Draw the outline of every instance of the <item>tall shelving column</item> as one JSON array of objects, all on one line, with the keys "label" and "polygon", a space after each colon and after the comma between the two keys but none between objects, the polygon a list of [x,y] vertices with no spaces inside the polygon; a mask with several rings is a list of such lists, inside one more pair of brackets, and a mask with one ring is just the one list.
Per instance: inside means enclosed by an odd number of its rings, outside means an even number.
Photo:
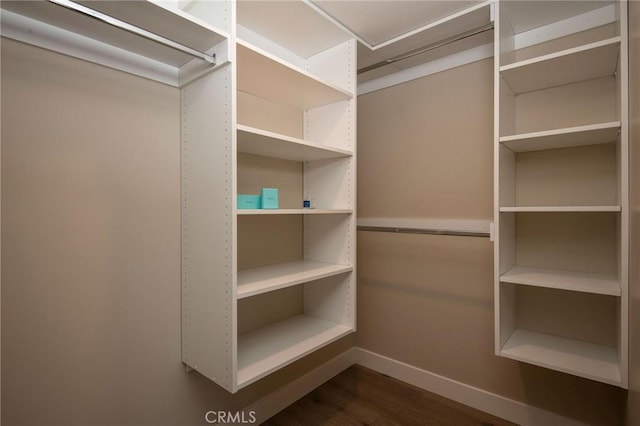
[{"label": "tall shelving column", "polygon": [[[238,190],[256,193],[260,187],[280,185],[281,210],[237,210],[239,242],[238,246],[237,345],[238,353],[237,388],[243,387],[355,330],[355,41],[303,2],[239,2],[237,13],[237,78]],[[282,247],[259,247],[266,241],[277,241]],[[313,209],[302,209],[302,199],[312,200]],[[295,29],[302,27],[314,30],[301,34]],[[281,312],[274,314],[272,305],[281,306]],[[286,241],[281,240],[282,234],[291,235]],[[288,26],[288,22],[296,22],[296,28]],[[293,170],[284,176],[282,169]]]},{"label": "tall shelving column", "polygon": [[[197,288],[201,298],[186,307],[183,347],[192,355],[185,362],[232,393],[355,330],[355,160],[356,154],[355,41],[305,2],[227,2],[221,7],[208,2],[191,2],[186,11],[208,22],[229,23],[231,64],[215,80],[195,83],[183,111],[209,118],[204,130],[211,130],[209,141],[182,156],[192,163],[183,164],[184,204],[199,199],[197,219],[183,217],[183,282],[186,288]],[[281,208],[273,210],[239,210],[235,202],[238,193],[258,193],[262,187],[278,187]],[[314,208],[303,209],[302,199],[311,199]],[[200,267],[196,272],[189,265],[198,260]],[[200,176],[191,172],[194,168],[202,167]],[[296,30],[301,26],[309,30],[302,33]],[[199,244],[191,243],[192,235]]]},{"label": "tall shelving column", "polygon": [[627,54],[626,3],[501,1],[496,4],[495,38],[495,206],[495,351],[499,355],[626,388],[627,384],[628,238]]}]

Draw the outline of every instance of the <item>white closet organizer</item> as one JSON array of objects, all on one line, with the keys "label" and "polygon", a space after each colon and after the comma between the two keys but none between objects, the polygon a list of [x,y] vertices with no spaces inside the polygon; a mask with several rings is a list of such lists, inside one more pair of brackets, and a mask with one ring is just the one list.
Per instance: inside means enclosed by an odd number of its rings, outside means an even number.
[{"label": "white closet organizer", "polygon": [[[269,2],[193,1],[178,9],[185,2],[123,1],[74,2],[59,0],[31,2],[2,2],[2,35],[180,88],[181,98],[182,240],[182,361],[232,393],[321,347],[355,330],[355,264],[356,42],[303,1]],[[280,188],[280,210],[237,210],[237,193],[257,193],[262,186]],[[118,20],[122,30],[95,18],[97,12]],[[303,199],[311,199],[315,208],[303,209]]]},{"label": "white closet organizer", "polygon": [[557,1],[553,2],[519,1],[500,1],[496,4],[495,85],[495,217],[496,229],[495,264],[496,354],[514,359],[626,388],[627,384],[628,225],[627,56],[626,2]]},{"label": "white closet organizer", "polygon": [[[282,2],[227,2],[225,12],[230,23],[230,65],[194,83],[191,90],[183,90],[183,361],[232,393],[355,330],[355,265],[356,41],[301,0]],[[279,188],[280,210],[236,209],[236,194],[259,193],[261,187]],[[183,10],[211,23],[221,18],[208,2],[192,2]],[[311,200],[313,208],[303,208],[303,200]]]},{"label": "white closet organizer", "polygon": [[[228,29],[208,24],[176,9],[171,9],[159,2],[141,1],[94,1],[81,3],[64,0],[49,1],[2,1],[2,36],[103,65],[177,87],[183,87],[194,79],[225,65],[227,61]],[[145,37],[166,39],[167,45]],[[203,60],[203,53],[215,60]],[[184,50],[176,49],[175,44],[181,45]],[[184,51],[196,51],[195,55]],[[100,20],[106,18],[111,24]]]}]

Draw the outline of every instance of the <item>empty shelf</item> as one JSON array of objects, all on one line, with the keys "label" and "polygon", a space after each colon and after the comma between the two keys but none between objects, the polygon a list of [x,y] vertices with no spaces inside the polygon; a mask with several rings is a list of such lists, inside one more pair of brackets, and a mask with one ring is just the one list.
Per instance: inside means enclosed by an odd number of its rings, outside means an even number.
[{"label": "empty shelf", "polygon": [[352,271],[353,267],[347,266],[302,260],[293,262],[243,270],[238,272],[238,281],[237,298],[239,299],[303,283]]},{"label": "empty shelf", "polygon": [[618,280],[615,275],[610,275],[558,270],[515,266],[500,277],[501,282],[557,289],[583,292],[606,295],[617,296],[621,295],[620,285]]},{"label": "empty shelf", "polygon": [[322,14],[315,12],[317,7],[310,2],[298,1],[280,1],[274,2],[252,1],[237,1],[238,35],[242,37],[244,27],[276,43],[283,48],[302,58],[308,58],[314,55],[325,51],[341,43],[351,39],[351,35],[337,26]]},{"label": "empty shelf", "polygon": [[269,100],[273,102],[302,110],[313,108],[350,99],[354,94],[322,81],[308,72],[288,64],[280,59],[245,42],[238,41],[237,48],[238,74],[238,90]]},{"label": "empty shelf", "polygon": [[507,207],[500,207],[500,212],[621,212],[621,206],[509,206]]},{"label": "empty shelf", "polygon": [[519,94],[562,85],[607,76],[613,76],[617,69],[618,53],[620,46],[620,36],[535,58],[500,67],[501,74],[505,79],[515,94]]},{"label": "empty shelf", "polygon": [[296,161],[314,161],[352,156],[352,152],[347,150],[327,146],[287,136],[264,130],[242,125],[238,125],[238,151],[240,152],[263,156]]},{"label": "empty shelf", "polygon": [[500,142],[509,149],[514,152],[524,152],[546,150],[607,143],[616,141],[621,124],[619,121],[582,126],[530,133],[500,137]]},{"label": "empty shelf", "polygon": [[289,364],[317,349],[328,344],[353,331],[351,327],[305,315],[299,315],[240,336],[238,343],[238,388],[244,387],[267,375],[279,368]]},{"label": "empty shelf", "polygon": [[612,5],[613,1],[607,0],[605,1],[548,1],[544,3],[544,8],[538,1],[519,1],[505,2],[505,7],[500,9],[500,15],[509,22],[514,34],[518,34],[559,22],[586,13]]},{"label": "empty shelf", "polygon": [[351,214],[353,210],[347,209],[238,209],[237,212],[238,215],[294,215],[298,214],[307,215],[334,214]]},{"label": "empty shelf", "polygon": [[610,384],[620,386],[621,378],[617,352],[616,348],[588,343],[520,329],[516,329],[500,351],[500,355],[517,360]]}]

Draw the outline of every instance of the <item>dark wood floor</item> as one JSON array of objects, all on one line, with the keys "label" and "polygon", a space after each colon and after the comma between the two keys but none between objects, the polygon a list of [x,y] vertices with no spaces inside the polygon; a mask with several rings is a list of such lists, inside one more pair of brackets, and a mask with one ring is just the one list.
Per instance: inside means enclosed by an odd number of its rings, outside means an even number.
[{"label": "dark wood floor", "polygon": [[271,426],[328,426],[372,425],[377,426],[428,426],[513,426],[514,424],[426,391],[360,366],[352,366],[264,423]]}]

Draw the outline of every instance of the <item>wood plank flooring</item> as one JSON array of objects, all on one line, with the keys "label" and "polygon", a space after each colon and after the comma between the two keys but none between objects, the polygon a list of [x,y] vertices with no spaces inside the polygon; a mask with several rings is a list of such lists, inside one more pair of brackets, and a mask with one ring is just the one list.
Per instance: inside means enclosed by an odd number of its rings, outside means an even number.
[{"label": "wood plank flooring", "polygon": [[355,425],[393,426],[513,426],[514,424],[504,420],[415,387],[361,366],[356,365],[351,367],[296,402],[263,424],[271,426],[347,426]]}]

